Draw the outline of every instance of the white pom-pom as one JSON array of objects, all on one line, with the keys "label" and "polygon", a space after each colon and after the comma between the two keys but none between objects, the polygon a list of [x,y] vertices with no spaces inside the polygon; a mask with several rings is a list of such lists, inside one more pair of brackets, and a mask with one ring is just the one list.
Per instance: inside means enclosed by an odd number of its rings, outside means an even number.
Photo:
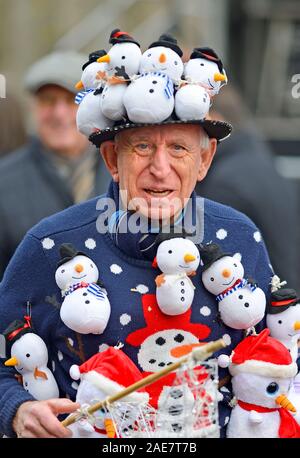
[{"label": "white pom-pom", "polygon": [[77,365],[72,365],[70,368],[69,373],[72,379],[75,380],[79,380],[80,378],[80,373],[79,366]]},{"label": "white pom-pom", "polygon": [[230,359],[228,355],[223,354],[218,357],[218,365],[222,368],[226,368],[228,367],[230,363]]}]

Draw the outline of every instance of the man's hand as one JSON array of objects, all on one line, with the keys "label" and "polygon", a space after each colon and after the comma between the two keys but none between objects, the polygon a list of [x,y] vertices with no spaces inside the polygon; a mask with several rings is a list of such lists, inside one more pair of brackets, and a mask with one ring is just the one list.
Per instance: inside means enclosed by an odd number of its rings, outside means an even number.
[{"label": "man's hand", "polygon": [[80,406],[79,404],[65,398],[66,399],[53,399],[42,401],[29,401],[22,404],[19,407],[13,421],[13,428],[17,435],[22,438],[66,438],[72,436],[72,432],[61,424],[57,417],[58,414],[71,413],[77,410]]}]

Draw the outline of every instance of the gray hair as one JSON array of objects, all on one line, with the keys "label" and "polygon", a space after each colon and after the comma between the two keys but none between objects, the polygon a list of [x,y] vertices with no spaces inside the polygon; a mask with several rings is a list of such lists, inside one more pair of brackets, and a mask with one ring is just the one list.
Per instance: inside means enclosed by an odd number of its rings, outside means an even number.
[{"label": "gray hair", "polygon": [[200,147],[203,149],[207,149],[209,146],[209,137],[205,131],[201,126],[200,128]]}]

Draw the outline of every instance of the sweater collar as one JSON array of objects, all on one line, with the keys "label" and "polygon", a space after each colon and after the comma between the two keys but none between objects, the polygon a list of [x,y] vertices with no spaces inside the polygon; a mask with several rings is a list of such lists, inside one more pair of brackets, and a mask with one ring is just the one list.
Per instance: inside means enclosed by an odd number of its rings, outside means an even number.
[{"label": "sweater collar", "polygon": [[[115,210],[109,212],[108,223],[108,234],[116,246],[122,251],[129,256],[137,259],[153,261],[156,255],[157,247],[155,241],[157,236],[161,229],[157,223],[123,207],[120,197],[119,188],[118,184],[112,181],[108,189],[107,197],[113,199],[115,204]],[[183,228],[189,233],[193,233],[196,225],[196,195],[194,191],[186,206],[172,227],[178,227],[179,230]],[[136,224],[132,224],[136,221]]]}]

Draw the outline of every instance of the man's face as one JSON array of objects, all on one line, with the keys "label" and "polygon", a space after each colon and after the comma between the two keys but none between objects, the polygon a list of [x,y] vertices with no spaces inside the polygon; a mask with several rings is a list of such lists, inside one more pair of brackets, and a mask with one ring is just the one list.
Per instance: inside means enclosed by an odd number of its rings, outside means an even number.
[{"label": "man's face", "polygon": [[216,139],[210,139],[207,148],[202,148],[203,131],[198,125],[182,125],[173,125],[155,126],[132,129],[118,134],[114,142],[105,142],[100,148],[105,161],[115,181],[119,182],[120,191],[127,190],[127,195],[122,198],[123,204],[132,209],[137,210],[143,215],[152,219],[165,219],[172,218],[178,214],[186,204],[198,180],[202,180],[205,176],[213,158],[216,147]]},{"label": "man's face", "polygon": [[74,94],[63,88],[55,85],[45,85],[35,94],[34,101],[35,115],[38,135],[45,146],[52,150],[67,156],[76,156],[86,149],[88,142],[86,138],[78,132],[76,125],[76,120],[77,106],[74,102]]}]

